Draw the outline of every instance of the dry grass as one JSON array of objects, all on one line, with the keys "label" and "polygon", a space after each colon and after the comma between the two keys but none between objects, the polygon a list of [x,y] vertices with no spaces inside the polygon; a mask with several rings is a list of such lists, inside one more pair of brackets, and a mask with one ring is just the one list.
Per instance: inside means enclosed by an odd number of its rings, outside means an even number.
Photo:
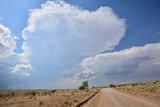
[{"label": "dry grass", "polygon": [[117,89],[124,92],[127,92],[135,94],[142,95],[148,97],[157,98],[155,99],[160,100],[160,81],[156,81],[154,82],[140,83],[133,83],[129,84],[117,85],[116,88]]},{"label": "dry grass", "polygon": [[81,102],[88,98],[92,95],[98,91],[98,89],[89,89],[89,92],[87,92],[84,90],[11,90],[5,91],[7,90],[1,91],[0,92],[0,107],[4,107],[2,106],[9,107],[25,107],[29,106],[31,107],[35,106],[37,107],[41,106],[53,107],[73,107],[80,103]]}]

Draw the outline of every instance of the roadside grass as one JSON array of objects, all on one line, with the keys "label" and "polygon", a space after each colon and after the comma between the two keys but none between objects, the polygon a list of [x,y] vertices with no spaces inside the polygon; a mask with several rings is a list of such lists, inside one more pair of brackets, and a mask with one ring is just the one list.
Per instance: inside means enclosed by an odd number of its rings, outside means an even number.
[{"label": "roadside grass", "polygon": [[153,97],[157,98],[158,101],[160,98],[160,81],[155,81],[153,82],[139,83],[132,83],[128,84],[116,85],[115,89],[116,88],[118,90],[131,93],[145,95],[143,96]]},{"label": "roadside grass", "polygon": [[45,106],[54,107],[52,106],[59,107],[71,107],[75,106],[91,96],[96,93],[99,89],[95,88],[93,89],[89,89],[89,91],[87,92],[84,90],[68,90],[70,89],[64,90],[41,90],[43,89],[35,90],[1,90],[0,93],[0,107],[3,106],[8,107],[25,106],[34,106],[38,107],[41,106]]}]

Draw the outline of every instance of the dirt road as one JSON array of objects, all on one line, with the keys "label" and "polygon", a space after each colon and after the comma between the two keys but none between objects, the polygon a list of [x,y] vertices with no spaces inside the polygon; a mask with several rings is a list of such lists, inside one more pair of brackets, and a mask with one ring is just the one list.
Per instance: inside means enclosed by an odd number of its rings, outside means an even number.
[{"label": "dirt road", "polygon": [[160,107],[159,103],[156,103],[150,100],[145,98],[139,97],[133,95],[118,91],[114,89],[108,88],[104,88],[106,89],[103,89],[95,96],[85,104],[84,103],[83,107]]}]

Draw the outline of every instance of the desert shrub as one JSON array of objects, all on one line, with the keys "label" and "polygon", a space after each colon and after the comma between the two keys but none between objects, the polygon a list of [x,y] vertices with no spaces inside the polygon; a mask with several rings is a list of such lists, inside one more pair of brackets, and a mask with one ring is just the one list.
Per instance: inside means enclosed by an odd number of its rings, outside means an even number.
[{"label": "desert shrub", "polygon": [[115,85],[111,84],[110,85],[111,88],[115,88]]},{"label": "desert shrub", "polygon": [[51,90],[51,94],[52,93],[56,92],[56,90]]},{"label": "desert shrub", "polygon": [[133,86],[137,86],[136,82],[135,84],[130,84]]},{"label": "desert shrub", "polygon": [[152,83],[154,83],[155,84],[159,82],[159,80],[158,80]]},{"label": "desert shrub", "polygon": [[12,91],[11,96],[14,96],[16,94],[13,92]]},{"label": "desert shrub", "polygon": [[2,93],[1,95],[0,93],[0,97],[3,97]]},{"label": "desert shrub", "polygon": [[34,92],[33,90],[30,94],[33,96],[37,95],[36,94],[35,90]]},{"label": "desert shrub", "polygon": [[39,105],[41,105],[45,102],[41,101],[40,100]]},{"label": "desert shrub", "polygon": [[67,101],[65,101],[62,105],[62,107],[71,107],[72,103]]},{"label": "desert shrub", "polygon": [[63,103],[67,105],[68,103],[68,101],[66,101]]},{"label": "desert shrub", "polygon": [[82,90],[86,88],[84,86],[80,86],[79,89],[80,90]]}]

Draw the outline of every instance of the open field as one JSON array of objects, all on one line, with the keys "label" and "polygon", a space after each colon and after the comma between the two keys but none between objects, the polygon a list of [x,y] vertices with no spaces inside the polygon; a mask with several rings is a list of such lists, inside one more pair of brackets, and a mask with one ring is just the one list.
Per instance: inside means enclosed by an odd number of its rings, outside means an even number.
[{"label": "open field", "polygon": [[[88,92],[84,90],[1,90],[0,93],[0,107],[29,107],[27,106],[33,107],[37,107],[41,106],[46,107],[75,107],[89,98],[99,91],[101,89],[95,88],[91,88]],[[137,107],[157,107],[160,103],[160,81],[154,81],[156,82],[138,83],[131,83],[119,85],[116,85],[112,86],[116,89],[110,88],[102,88],[102,90],[82,106],[86,107],[107,107],[114,107],[126,105],[128,107],[136,106]]]},{"label": "open field", "polygon": [[121,91],[130,93],[136,95],[143,96],[147,98],[150,98],[155,99],[159,101],[160,101],[160,81],[157,81],[153,82],[139,83],[133,83],[120,85],[116,85],[115,89],[116,87],[116,89]]},{"label": "open field", "polygon": [[28,107],[26,106],[35,107],[41,106],[54,107],[70,107],[74,106],[74,107],[80,103],[87,99],[98,91],[100,89],[89,89],[89,91],[87,92],[84,90],[6,90],[1,90],[0,93],[0,107],[20,107]]}]

